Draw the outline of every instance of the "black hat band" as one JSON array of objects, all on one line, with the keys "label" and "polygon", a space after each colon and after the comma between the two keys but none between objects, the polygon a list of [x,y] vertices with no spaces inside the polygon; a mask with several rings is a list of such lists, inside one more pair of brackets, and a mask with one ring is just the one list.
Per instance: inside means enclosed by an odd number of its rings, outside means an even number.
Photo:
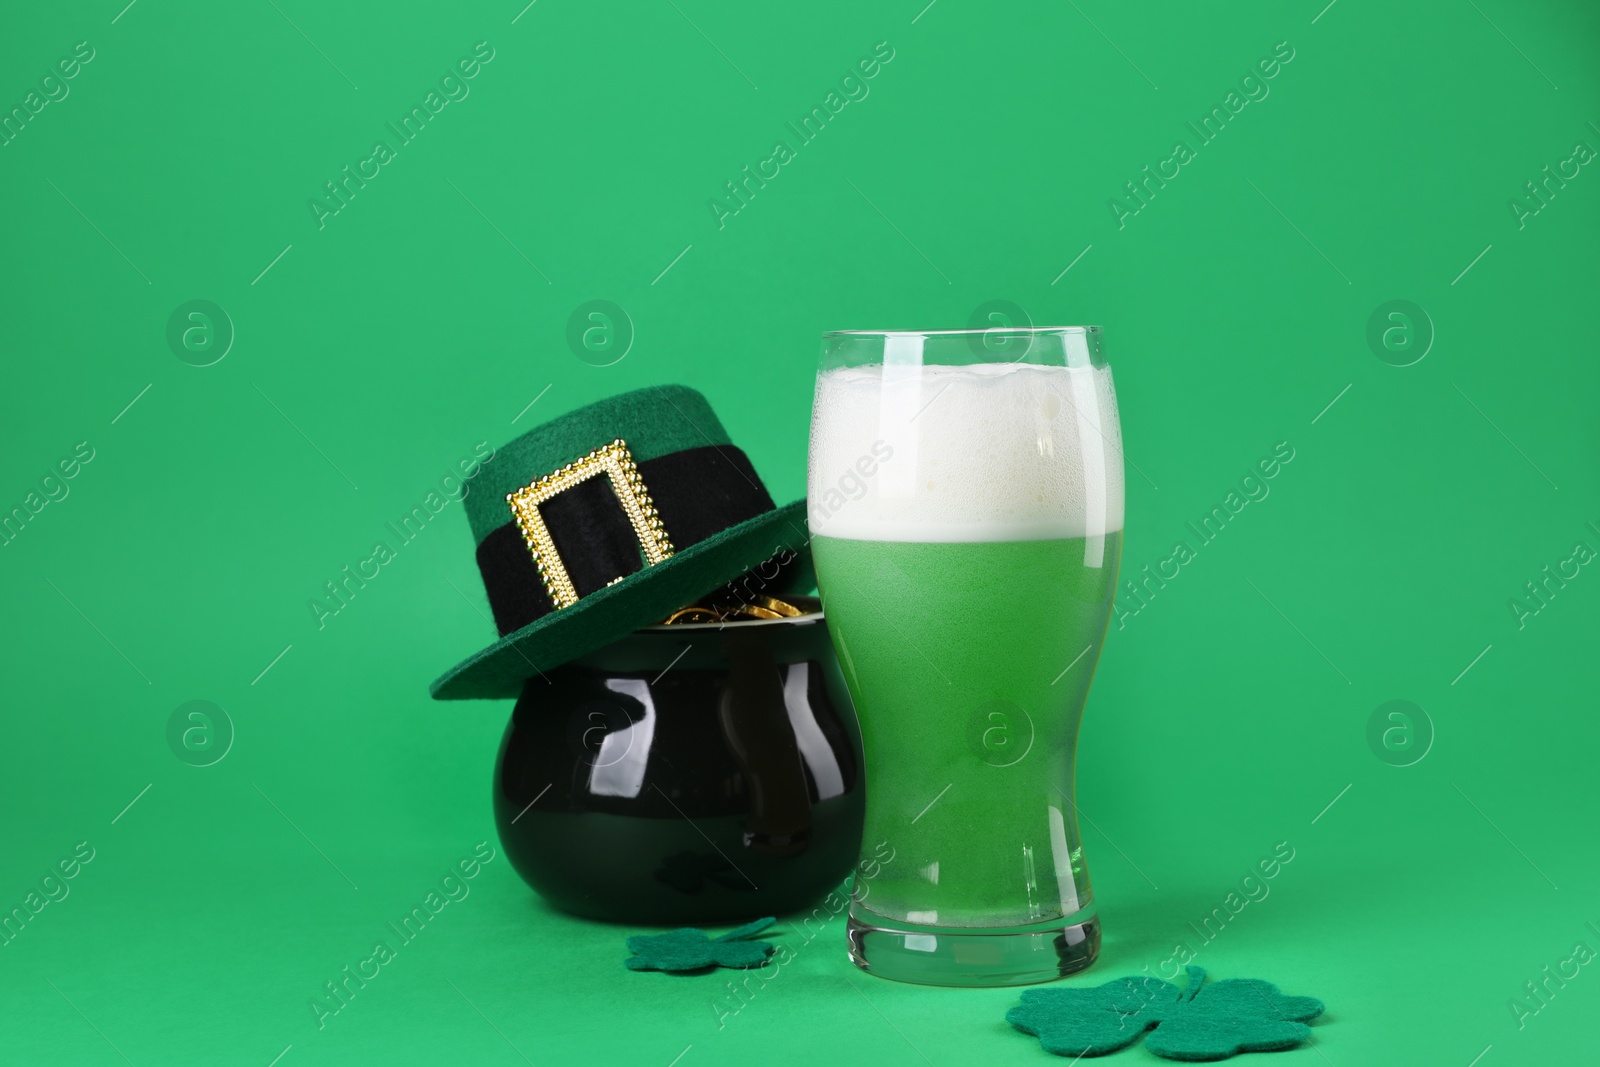
[{"label": "black hat band", "polygon": [[[710,445],[667,454],[636,464],[637,475],[672,546],[680,550],[775,508],[744,452],[733,445]],[[576,598],[584,597],[646,566],[639,533],[607,477],[591,477],[546,498],[537,508]],[[475,554],[500,636],[511,633],[560,608],[548,589],[549,567],[542,573],[522,528],[514,518],[488,533]]]}]

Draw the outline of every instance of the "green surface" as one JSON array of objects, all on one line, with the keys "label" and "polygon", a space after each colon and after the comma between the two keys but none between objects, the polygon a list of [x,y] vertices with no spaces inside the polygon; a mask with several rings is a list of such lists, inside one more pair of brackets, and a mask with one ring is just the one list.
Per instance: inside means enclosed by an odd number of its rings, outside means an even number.
[{"label": "green surface", "polygon": [[812,547],[832,634],[860,721],[869,789],[864,842],[890,841],[896,854],[866,889],[865,909],[894,920],[946,927],[1021,926],[1077,913],[1094,902],[1072,806],[1071,776],[1081,712],[1106,633],[1122,538],[1118,531],[1093,538],[931,543],[861,540],[815,535]]},{"label": "green surface", "polygon": [[[634,1063],[696,1067],[826,1055],[833,1064],[1049,1062],[1002,1020],[1014,992],[931,990],[874,981],[844,963],[841,917],[810,936],[789,916],[771,938],[793,953],[748,1002],[730,1001],[725,979],[632,974],[620,965],[626,933],[551,915],[479,841],[490,841],[489,768],[508,708],[434,704],[426,682],[492,637],[460,506],[444,507],[320,630],[306,605],[475,455],[537,420],[633,387],[680,380],[705,392],[780,501],[800,496],[818,333],[838,327],[963,326],[985,301],[1010,300],[1036,321],[1103,323],[1130,462],[1124,577],[1192,551],[1108,640],[1083,732],[1079,801],[1106,939],[1100,964],[1069,984],[1181,971],[1184,945],[1213,975],[1258,977],[1327,1002],[1311,1048],[1276,1054],[1283,1065],[1585,1063],[1600,1002],[1600,865],[1593,848],[1600,523],[1592,317],[1600,135],[1599,11],[1582,3],[1075,4],[1004,8],[955,0],[765,8],[727,3],[339,5],[104,0],[8,8],[0,20],[0,107],[39,109],[0,151],[5,204],[0,509],[37,508],[0,550],[6,684],[0,901],[41,909],[0,952],[1,1059],[71,1064]],[[169,718],[195,699],[225,708],[237,734],[219,763],[189,766],[169,748]],[[1207,542],[1190,530],[1284,441],[1295,456]],[[319,1032],[309,1003],[386,938],[392,957]],[[168,319],[193,299],[225,308],[236,336],[218,363],[203,328],[169,348]],[[307,204],[384,138],[390,157],[336,214]],[[1120,227],[1107,201],[1177,154],[1176,175]],[[1426,309],[1431,346],[1383,318],[1370,349],[1368,318],[1395,299]],[[774,175],[744,205],[707,206],[746,166]],[[591,299],[624,307],[632,328],[580,316],[575,356],[567,320]],[[1240,111],[1209,144],[1189,130],[1238,88]],[[463,90],[407,142],[387,126]],[[389,929],[434,893],[442,909],[406,940]],[[835,91],[840,113],[803,144],[797,125]],[[68,82],[40,83],[83,40],[94,55]],[[1548,991],[1516,1017],[1508,1003],[1536,980]],[[1294,859],[1244,883],[1286,841]],[[441,81],[464,58],[471,81]]]}]

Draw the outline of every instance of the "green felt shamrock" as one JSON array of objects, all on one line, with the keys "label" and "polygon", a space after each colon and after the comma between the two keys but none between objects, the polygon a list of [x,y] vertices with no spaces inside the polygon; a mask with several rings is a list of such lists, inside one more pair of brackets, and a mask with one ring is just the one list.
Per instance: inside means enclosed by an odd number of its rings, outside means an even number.
[{"label": "green felt shamrock", "polygon": [[1255,979],[1228,979],[1201,990],[1206,971],[1189,965],[1187,988],[1181,992],[1172,984],[1153,978],[1124,978],[1088,989],[1035,989],[1022,993],[1022,1004],[1011,1009],[1005,1018],[1017,1029],[1038,1036],[1045,1051],[1064,1056],[1096,1056],[1130,1046],[1143,1032],[1155,1028],[1144,1044],[1147,1049],[1164,1058],[1195,1061],[1222,1059],[1243,1051],[1271,1051],[1291,1048],[1310,1036],[1305,1022],[1323,1013],[1324,1005],[1314,998],[1283,995],[1273,984]]},{"label": "green felt shamrock", "polygon": [[717,966],[733,968],[749,968],[763,966],[774,947],[770,942],[743,940],[773,925],[776,918],[769,917],[756,920],[713,939],[700,929],[684,928],[659,935],[640,935],[627,938],[628,949],[635,954],[625,961],[629,969],[677,972],[697,970]]}]

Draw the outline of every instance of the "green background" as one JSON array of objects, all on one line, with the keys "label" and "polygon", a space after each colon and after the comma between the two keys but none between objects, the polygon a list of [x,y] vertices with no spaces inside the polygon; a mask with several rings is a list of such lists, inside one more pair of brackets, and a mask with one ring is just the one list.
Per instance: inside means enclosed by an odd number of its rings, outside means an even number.
[{"label": "green background", "polygon": [[[1508,202],[1582,143],[1600,149],[1599,10],[1579,3],[1266,4],[805,4],[772,9],[720,0],[347,5],[102,0],[9,8],[0,19],[0,107],[8,114],[82,40],[95,56],[0,152],[3,231],[0,510],[18,508],[79,441],[95,455],[0,551],[5,676],[0,905],[11,910],[82,840],[95,857],[0,953],[0,1061],[85,1064],[536,1063],[1049,1063],[1001,1019],[1016,992],[921,989],[870,979],[845,963],[840,919],[721,1029],[711,1006],[727,976],[680,979],[622,969],[625,933],[553,914],[498,859],[322,1031],[306,1005],[481,840],[492,840],[489,772],[509,706],[430,703],[426,682],[492,637],[461,506],[453,503],[320,630],[307,604],[473,452],[581,403],[642,385],[678,381],[704,390],[781,501],[801,495],[817,334],[831,328],[963,326],[985,301],[1008,300],[1035,322],[1105,325],[1130,463],[1124,577],[1156,563],[1281,440],[1296,459],[1109,642],[1085,724],[1079,795],[1106,939],[1100,963],[1071,986],[1154,969],[1280,840],[1296,857],[1196,960],[1216,977],[1259,976],[1329,1004],[1312,1043],[1282,1063],[1550,1064],[1577,1052],[1600,1007],[1600,968],[1585,967],[1520,1026],[1508,1002],[1582,941],[1600,950],[1595,656],[1600,578],[1588,565],[1520,627],[1507,602],[1582,542],[1600,549],[1592,314],[1600,177],[1588,164],[1520,227]],[[721,230],[708,203],[884,40],[895,55],[843,111]],[[495,58],[322,229],[307,205],[482,40]],[[237,735],[220,763],[190,767],[167,746],[173,709],[197,698],[223,707]],[[193,367],[165,339],[174,309],[198,298],[221,306],[237,335],[221,362]],[[1367,344],[1368,317],[1395,298],[1421,306],[1436,337],[1420,363],[1394,367]],[[1433,742],[1420,763],[1392,767],[1366,741],[1373,710],[1397,698],[1425,709]],[[620,362],[568,347],[568,316],[594,298],[624,308],[635,338]],[[1295,55],[1210,145],[1187,130],[1281,41]],[[1120,229],[1106,202],[1182,138],[1198,155]]]}]

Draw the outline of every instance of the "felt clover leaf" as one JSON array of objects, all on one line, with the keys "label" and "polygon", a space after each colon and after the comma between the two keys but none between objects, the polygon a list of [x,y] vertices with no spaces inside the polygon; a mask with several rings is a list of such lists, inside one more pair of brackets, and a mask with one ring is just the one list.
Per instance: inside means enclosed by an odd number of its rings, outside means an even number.
[{"label": "felt clover leaf", "polygon": [[1118,1050],[1134,1042],[1150,1024],[1151,1016],[1179,1002],[1181,994],[1175,986],[1153,978],[1123,978],[1089,989],[1035,989],[1023,993],[1021,1005],[1011,1009],[1005,1018],[1018,1030],[1039,1036],[1044,1050],[1062,1056],[1098,1055]]},{"label": "felt clover leaf", "polygon": [[628,969],[678,972],[699,970],[711,967],[747,968],[763,966],[774,947],[770,942],[745,939],[773,925],[776,918],[768,917],[751,922],[713,939],[700,929],[684,928],[659,935],[640,935],[627,938],[627,946],[634,955],[625,961]]},{"label": "felt clover leaf", "polygon": [[1045,1051],[1064,1056],[1099,1056],[1131,1045],[1142,1033],[1155,1028],[1144,1044],[1148,1050],[1164,1058],[1193,1061],[1218,1060],[1244,1051],[1271,1051],[1291,1048],[1310,1036],[1305,1022],[1323,1013],[1324,1005],[1314,998],[1284,995],[1271,983],[1255,979],[1229,979],[1202,989],[1206,971],[1190,965],[1188,987],[1182,992],[1167,982],[1151,978],[1123,978],[1090,989],[1037,989],[1024,992],[1021,1005],[1008,1011],[1006,1019],[1019,1030],[1038,1036]]}]

